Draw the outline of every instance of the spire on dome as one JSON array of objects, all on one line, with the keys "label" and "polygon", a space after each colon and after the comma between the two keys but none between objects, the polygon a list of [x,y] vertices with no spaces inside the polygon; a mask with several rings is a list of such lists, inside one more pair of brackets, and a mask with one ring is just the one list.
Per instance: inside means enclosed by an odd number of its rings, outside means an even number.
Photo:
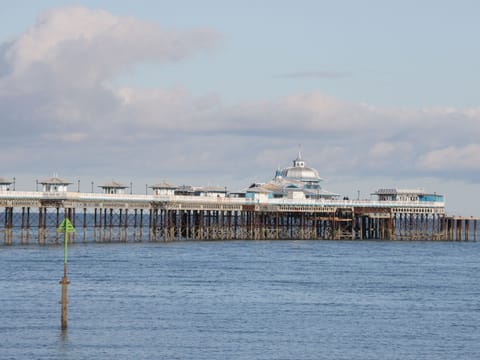
[{"label": "spire on dome", "polygon": [[301,153],[301,149],[302,145],[300,144],[299,143],[299,148],[297,158],[296,160],[300,161],[302,160]]},{"label": "spire on dome", "polygon": [[293,162],[293,166],[296,167],[303,167],[305,166],[305,162],[303,160],[301,156],[301,145],[299,145],[299,149],[297,157]]}]

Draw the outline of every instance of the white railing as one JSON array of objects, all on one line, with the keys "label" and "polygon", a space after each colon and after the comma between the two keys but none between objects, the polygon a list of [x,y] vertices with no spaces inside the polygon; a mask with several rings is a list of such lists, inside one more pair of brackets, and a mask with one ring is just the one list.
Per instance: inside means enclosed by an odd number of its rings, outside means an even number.
[{"label": "white railing", "polygon": [[35,200],[44,198],[43,197],[43,192],[23,191],[0,191],[0,199],[30,199]]},{"label": "white railing", "polygon": [[302,200],[280,199],[271,199],[267,202],[270,204],[289,205],[315,205],[351,207],[394,207],[398,208],[405,207],[444,207],[446,203],[442,202],[410,201],[391,201],[369,200],[316,200],[306,199]]},{"label": "white railing", "polygon": [[246,198],[213,197],[203,196],[192,196],[172,195],[168,196],[156,195],[118,194],[83,193],[73,192],[42,192],[4,191],[0,191],[0,199],[5,199],[12,200],[16,199],[31,200],[53,200],[96,201],[141,202],[160,202],[193,203],[218,204],[247,205],[276,205],[299,206],[321,206],[344,207],[361,207],[400,208],[404,207],[413,208],[440,208],[445,207],[445,202],[409,201],[391,201],[369,200],[337,200],[315,199],[269,199],[260,201],[256,199]]},{"label": "white railing", "polygon": [[90,193],[68,193],[67,197],[69,200],[90,201],[94,200],[95,201],[123,201],[148,202],[153,200],[153,195],[126,194],[112,194]]}]

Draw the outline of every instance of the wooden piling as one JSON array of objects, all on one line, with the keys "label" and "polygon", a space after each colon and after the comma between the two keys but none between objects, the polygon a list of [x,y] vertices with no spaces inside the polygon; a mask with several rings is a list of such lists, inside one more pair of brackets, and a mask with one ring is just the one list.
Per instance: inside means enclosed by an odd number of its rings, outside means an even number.
[{"label": "wooden piling", "polygon": [[476,240],[476,233],[477,227],[476,225],[477,221],[478,220],[472,217],[471,216],[470,222],[471,220],[471,236],[470,240],[475,242]]},{"label": "wooden piling", "polygon": [[68,285],[69,283],[66,272],[66,264],[65,266],[64,275],[61,280],[60,283],[62,285],[61,292],[61,328],[62,330],[66,330],[68,326]]}]

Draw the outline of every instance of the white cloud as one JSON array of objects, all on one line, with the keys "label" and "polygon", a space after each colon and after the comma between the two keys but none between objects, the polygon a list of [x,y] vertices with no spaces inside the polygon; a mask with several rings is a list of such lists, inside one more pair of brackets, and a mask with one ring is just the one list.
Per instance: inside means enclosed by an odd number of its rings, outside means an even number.
[{"label": "white cloud", "polygon": [[404,156],[406,155],[410,155],[414,149],[412,144],[407,142],[381,141],[374,144],[369,150],[369,157],[373,160],[383,162],[388,161],[394,157],[397,157],[399,154]]},{"label": "white cloud", "polygon": [[[177,89],[149,91],[131,89],[129,95],[126,89],[117,90],[111,87],[111,82],[118,75],[136,63],[150,61],[159,63],[174,62],[191,57],[197,53],[210,50],[218,44],[220,36],[216,31],[205,29],[196,29],[188,31],[177,31],[165,30],[158,25],[127,17],[119,17],[102,10],[94,10],[81,7],[67,7],[48,11],[39,18],[37,23],[16,39],[0,46],[0,57],[3,70],[0,74],[0,113],[5,114],[3,122],[8,124],[9,131],[20,136],[40,136],[45,132],[51,139],[57,132],[62,140],[70,133],[82,133],[88,131],[95,135],[102,133],[104,137],[120,131],[134,122],[151,124],[163,118],[174,124],[179,113],[186,117],[185,113],[192,110],[192,106],[201,107],[205,100],[192,99],[188,93]],[[0,137],[9,136],[5,131]]]},{"label": "white cloud", "polygon": [[151,90],[127,87],[120,89],[116,92],[122,102],[122,111],[126,114],[132,115],[126,119],[131,122],[132,118],[138,126],[153,129],[173,130],[190,132],[194,131],[218,129],[220,125],[214,123],[213,112],[220,107],[220,99],[214,95],[209,95],[195,98],[185,89],[181,87],[177,87],[172,89],[159,89]]},{"label": "white cloud", "polygon": [[186,32],[168,31],[155,24],[128,17],[117,17],[103,10],[94,10],[81,7],[67,7],[49,11],[42,15],[35,25],[13,42],[5,51],[5,60],[12,70],[11,76],[17,81],[25,77],[32,76],[32,72],[41,69],[60,82],[63,78],[62,87],[69,81],[76,80],[69,86],[95,86],[107,81],[136,62],[148,61],[159,62],[175,62],[191,56],[200,50],[209,50],[218,43],[219,35],[214,31],[207,29],[198,29]]},{"label": "white cloud", "polygon": [[469,171],[480,171],[480,144],[475,143],[464,146],[450,146],[441,149],[433,150],[420,157],[417,166],[417,168],[424,170],[439,171],[450,171],[454,170]]}]

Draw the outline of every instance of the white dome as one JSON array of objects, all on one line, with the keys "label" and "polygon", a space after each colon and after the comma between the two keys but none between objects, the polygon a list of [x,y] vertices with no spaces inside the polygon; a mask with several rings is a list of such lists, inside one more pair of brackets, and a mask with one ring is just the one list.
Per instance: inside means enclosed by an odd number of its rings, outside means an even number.
[{"label": "white dome", "polygon": [[293,162],[293,166],[284,168],[281,170],[277,170],[275,177],[276,179],[281,178],[288,180],[293,180],[302,182],[308,184],[312,185],[318,183],[323,180],[319,175],[316,169],[309,167],[305,166],[305,161],[301,157],[300,152],[297,157]]},{"label": "white dome", "polygon": [[282,170],[281,175],[282,177],[287,178],[292,178],[300,180],[307,180],[311,181],[313,180],[320,181],[321,179],[318,173],[315,169],[308,167],[290,167]]}]

